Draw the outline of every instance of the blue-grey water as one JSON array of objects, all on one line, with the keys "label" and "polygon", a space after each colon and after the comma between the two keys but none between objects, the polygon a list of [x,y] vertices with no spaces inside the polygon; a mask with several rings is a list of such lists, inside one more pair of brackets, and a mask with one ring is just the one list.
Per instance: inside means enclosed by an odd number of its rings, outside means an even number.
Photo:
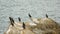
[{"label": "blue-grey water", "polygon": [[40,18],[45,17],[46,12],[49,16],[49,18],[51,18],[57,22],[59,23],[60,21],[60,0],[0,0],[0,34],[3,34],[4,32],[4,30],[5,32],[9,24],[9,17],[8,19],[9,16],[13,17],[15,21],[19,21],[17,19],[19,16],[22,20],[22,21],[26,22],[24,21],[29,21],[28,13],[29,13],[35,18]]}]

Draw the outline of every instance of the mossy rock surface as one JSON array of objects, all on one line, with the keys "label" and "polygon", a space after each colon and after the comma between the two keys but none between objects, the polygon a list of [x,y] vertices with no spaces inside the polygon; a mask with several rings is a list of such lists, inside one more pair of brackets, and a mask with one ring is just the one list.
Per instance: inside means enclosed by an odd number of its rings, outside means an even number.
[{"label": "mossy rock surface", "polygon": [[37,24],[37,27],[42,28],[48,28],[52,29],[57,28],[59,27],[57,23],[58,22],[56,22],[50,18],[42,18],[39,20],[39,24]]},{"label": "mossy rock surface", "polygon": [[[37,24],[37,26],[32,27],[32,30],[38,32],[38,34],[60,34],[60,27],[57,22],[56,23],[53,19],[49,18],[40,18],[39,20],[38,18],[39,24]],[[39,29],[40,31],[41,32],[38,31]],[[37,30],[36,31],[36,29],[37,29]]]}]

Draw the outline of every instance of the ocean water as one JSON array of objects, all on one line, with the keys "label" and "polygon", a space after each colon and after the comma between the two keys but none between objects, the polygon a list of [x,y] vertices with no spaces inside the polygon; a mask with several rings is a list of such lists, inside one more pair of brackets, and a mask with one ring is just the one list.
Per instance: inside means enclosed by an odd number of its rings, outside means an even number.
[{"label": "ocean water", "polygon": [[29,12],[34,18],[44,18],[46,13],[47,15],[48,13],[49,18],[51,18],[60,24],[60,0],[0,0],[0,34],[2,34],[7,30],[9,23],[9,18],[10,16],[14,18],[15,21],[18,21],[17,17],[18,18],[19,16],[22,20],[22,22],[30,21],[28,15]]}]

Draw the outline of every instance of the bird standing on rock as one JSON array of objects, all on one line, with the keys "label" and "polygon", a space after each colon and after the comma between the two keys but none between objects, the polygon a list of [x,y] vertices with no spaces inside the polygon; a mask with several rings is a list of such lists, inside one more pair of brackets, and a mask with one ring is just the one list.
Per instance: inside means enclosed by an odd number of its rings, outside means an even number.
[{"label": "bird standing on rock", "polygon": [[48,15],[46,13],[46,18],[48,18]]},{"label": "bird standing on rock", "polygon": [[18,20],[21,21],[21,19],[22,18],[18,17]]}]

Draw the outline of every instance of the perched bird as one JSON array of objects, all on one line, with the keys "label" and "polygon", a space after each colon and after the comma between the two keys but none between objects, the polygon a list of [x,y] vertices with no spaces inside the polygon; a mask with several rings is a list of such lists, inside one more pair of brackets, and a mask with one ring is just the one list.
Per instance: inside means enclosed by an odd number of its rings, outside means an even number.
[{"label": "perched bird", "polygon": [[10,21],[12,26],[14,26],[14,21],[12,17],[9,17]]},{"label": "perched bird", "polygon": [[32,16],[29,14],[28,15],[31,19]]},{"label": "perched bird", "polygon": [[25,23],[23,21],[23,29],[27,28],[25,27]]},{"label": "perched bird", "polygon": [[18,20],[21,21],[21,19],[22,18],[18,17]]},{"label": "perched bird", "polygon": [[46,13],[46,18],[48,18],[48,15]]}]

